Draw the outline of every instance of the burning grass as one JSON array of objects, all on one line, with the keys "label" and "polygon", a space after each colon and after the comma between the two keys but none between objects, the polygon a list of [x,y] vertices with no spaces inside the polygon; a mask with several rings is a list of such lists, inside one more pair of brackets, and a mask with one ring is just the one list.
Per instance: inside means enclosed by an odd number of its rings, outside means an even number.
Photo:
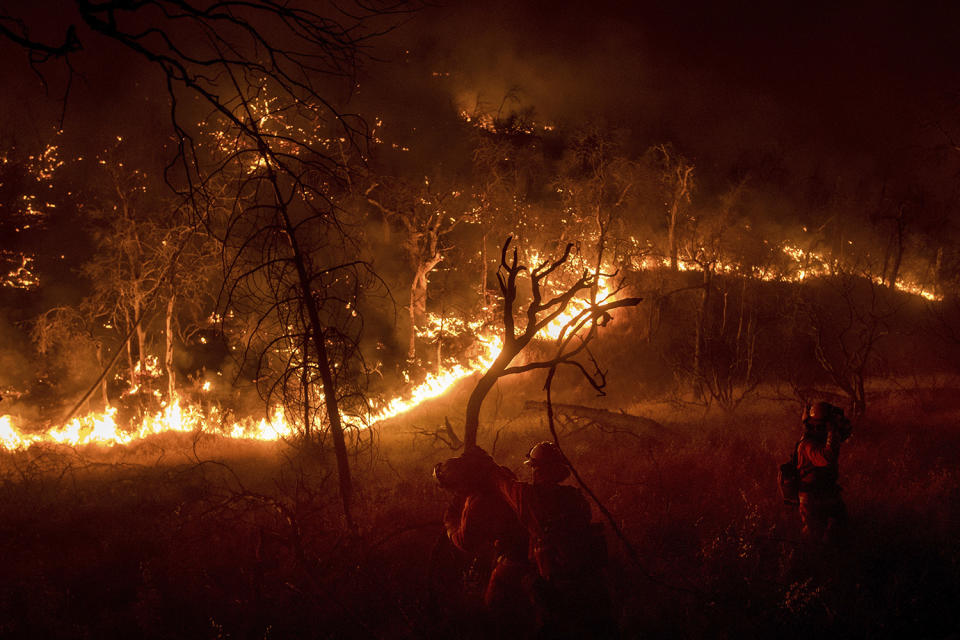
[{"label": "burning grass", "polygon": [[[440,416],[425,409],[362,442],[356,458],[359,537],[343,531],[331,461],[322,452],[299,450],[286,445],[174,434],[147,439],[137,448],[37,448],[2,454],[0,536],[7,578],[0,589],[0,635],[7,637],[469,637],[477,611],[456,593],[437,589],[438,559],[433,553],[447,496],[431,481],[430,467],[453,453],[439,443],[410,433]],[[960,625],[953,603],[960,597],[960,473],[950,455],[960,447],[956,408],[927,391],[923,396],[896,393],[881,401],[842,452],[842,481],[851,517],[848,547],[817,560],[807,559],[798,544],[796,513],[778,502],[774,473],[798,434],[794,407],[771,401],[754,401],[733,418],[665,404],[624,407],[663,423],[665,432],[654,438],[570,421],[561,442],[639,552],[640,565],[630,562],[612,536],[609,575],[625,637],[797,636],[811,630],[833,637],[943,637]],[[529,443],[547,437],[543,416],[504,396],[490,406],[487,423],[498,428],[481,434],[481,443],[496,440],[496,458],[516,469]],[[515,394],[536,397],[534,381],[510,387]]]}]

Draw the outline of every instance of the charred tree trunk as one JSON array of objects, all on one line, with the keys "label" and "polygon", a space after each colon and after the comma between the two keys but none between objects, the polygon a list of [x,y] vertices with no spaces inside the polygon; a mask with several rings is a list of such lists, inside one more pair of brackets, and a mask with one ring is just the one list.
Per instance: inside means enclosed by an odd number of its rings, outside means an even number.
[{"label": "charred tree trunk", "polygon": [[485,310],[487,306],[488,286],[487,261],[487,232],[483,231],[481,239],[481,272],[480,293],[483,307]]},{"label": "charred tree trunk", "polygon": [[[109,402],[106,376],[102,376],[100,381],[100,385],[104,411],[109,406]],[[103,353],[103,344],[99,340],[96,344],[96,355],[98,364],[101,370],[104,370]]]},{"label": "charred tree trunk", "polygon": [[442,370],[442,353],[444,326],[445,317],[443,308],[441,306],[439,325],[436,342],[436,354],[435,359],[436,375],[440,377]]},{"label": "charred tree trunk", "polygon": [[703,265],[703,285],[695,335],[693,374],[693,391],[698,400],[703,394],[702,386],[705,374],[704,360],[709,320],[712,284],[712,265]]},{"label": "charred tree trunk", "polygon": [[304,336],[304,341],[302,346],[301,371],[301,383],[303,399],[303,408],[304,436],[309,440],[311,437],[311,420],[310,389],[308,357],[310,341],[308,336]]},{"label": "charred tree trunk", "polygon": [[934,294],[938,295],[942,293],[941,281],[941,277],[943,266],[943,247],[939,246],[937,249],[933,270]]},{"label": "charred tree trunk", "polygon": [[[125,342],[125,349],[127,358],[130,381],[131,385],[138,385],[138,378],[136,370],[136,366],[133,354],[133,334],[137,331],[132,329],[130,334]],[[127,326],[133,326],[137,319],[131,320],[128,311],[123,311],[126,318]]]},{"label": "charred tree trunk", "polygon": [[[638,305],[642,298],[629,298],[601,303],[593,302],[589,308],[576,314],[567,324],[563,334],[556,342],[557,352],[552,360],[531,362],[516,366],[510,366],[513,359],[525,349],[538,333],[565,312],[571,300],[581,292],[590,291],[598,274],[586,272],[573,284],[556,296],[544,301],[541,285],[547,277],[568,260],[573,244],[568,244],[563,255],[553,262],[547,262],[529,271],[532,299],[526,309],[526,325],[521,333],[516,330],[515,307],[517,296],[516,276],[529,269],[518,263],[518,252],[514,249],[511,261],[506,256],[512,238],[508,238],[501,251],[501,265],[497,275],[503,299],[502,318],[504,329],[503,348],[489,368],[479,379],[468,400],[465,419],[464,441],[465,449],[476,445],[482,403],[499,378],[532,370],[554,368],[560,364],[570,364],[586,370],[573,359],[586,349],[598,326],[610,319],[609,312],[615,308]],[[588,327],[587,335],[583,336],[578,333],[584,327]],[[575,345],[570,345],[576,336],[578,340]],[[599,391],[603,385],[594,384]]]},{"label": "charred tree trunk", "polygon": [[891,251],[891,260],[890,271],[886,283],[888,288],[893,289],[895,288],[901,266],[904,249],[904,236],[905,234],[903,212],[903,207],[901,204],[893,221],[894,225],[890,241]]},{"label": "charred tree trunk", "polygon": [[325,328],[321,320],[320,315],[312,289],[306,258],[300,246],[297,235],[297,227],[292,221],[276,176],[270,169],[270,179],[275,197],[275,206],[291,250],[291,260],[295,268],[300,292],[300,302],[306,311],[308,323],[306,338],[312,345],[316,358],[316,364],[323,390],[324,403],[327,413],[335,457],[337,462],[339,490],[346,524],[351,529],[355,529],[352,514],[352,481],[344,431],[339,410],[339,402],[336,391],[336,383],[326,344]]},{"label": "charred tree trunk", "polygon": [[325,343],[318,312],[311,300],[307,305],[312,327],[311,337],[317,357],[317,363],[323,387],[324,402],[326,407],[338,470],[339,487],[344,515],[348,526],[353,530],[352,508],[352,484],[345,438],[339,410],[339,403],[336,395],[335,382]]},{"label": "charred tree trunk", "polygon": [[167,377],[167,393],[168,401],[172,403],[176,395],[176,377],[174,365],[174,346],[173,315],[176,297],[176,293],[171,293],[167,303],[166,313],[165,334],[165,352],[164,365]]},{"label": "charred tree trunk", "polygon": [[[136,335],[137,339],[138,358],[140,377],[139,383],[147,374],[146,349],[145,350],[146,332],[142,322],[137,325]],[[136,309],[137,317],[141,317],[143,313],[143,309]]]},{"label": "charred tree trunk", "polygon": [[413,281],[411,284],[409,312],[410,332],[407,357],[412,363],[416,358],[417,329],[422,323],[426,314],[427,284],[427,276],[426,265],[419,265],[416,270]]},{"label": "charred tree trunk", "polygon": [[[642,434],[654,442],[668,435],[667,429],[660,423],[652,419],[627,413],[616,412],[580,405],[552,403],[553,411],[558,414],[565,414],[570,417],[581,418],[591,422],[630,432],[635,435]],[[542,401],[527,400],[524,405],[524,409],[537,410],[543,410],[547,408],[547,403]]]},{"label": "charred tree trunk", "polygon": [[670,265],[671,271],[678,272],[678,256],[679,254],[676,230],[679,210],[679,204],[675,200],[670,207],[668,225],[668,241]]}]

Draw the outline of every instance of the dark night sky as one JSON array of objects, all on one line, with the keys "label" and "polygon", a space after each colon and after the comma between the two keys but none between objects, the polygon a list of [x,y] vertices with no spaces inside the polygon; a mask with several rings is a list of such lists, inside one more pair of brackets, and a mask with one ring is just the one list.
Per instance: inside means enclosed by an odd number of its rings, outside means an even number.
[{"label": "dark night sky", "polygon": [[931,123],[943,122],[950,95],[960,88],[960,67],[954,40],[960,9],[956,4],[864,3],[644,3],[624,9],[618,2],[566,3],[518,3],[490,0],[480,3],[462,3],[428,11],[398,33],[432,70],[450,72],[452,77],[433,83],[457,102],[470,106],[478,98],[494,103],[515,86],[545,120],[576,122],[592,119],[631,130],[641,146],[670,139],[698,160],[723,164],[735,161],[740,154],[764,147],[782,148],[797,163],[831,160],[865,166],[902,155],[906,149],[943,141]]},{"label": "dark night sky", "polygon": [[[774,149],[799,171],[813,171],[818,165],[843,166],[865,172],[944,141],[936,122],[950,129],[960,83],[954,33],[960,21],[960,4],[946,2],[764,3],[742,2],[622,3],[605,0],[588,3],[513,2],[509,0],[486,0],[426,8],[377,44],[376,54],[385,61],[368,64],[357,102],[376,104],[389,124],[392,116],[424,127],[451,105],[471,106],[479,99],[495,105],[512,88],[545,119],[562,125],[595,121],[630,130],[638,149],[669,139],[704,169],[720,174],[744,156]],[[80,33],[86,49],[75,62],[83,75],[74,86],[66,121],[67,131],[84,139],[109,138],[117,132],[137,133],[140,142],[164,139],[165,103],[158,75],[121,60],[114,47],[86,31]],[[60,111],[55,99],[45,99],[35,76],[25,72],[24,58],[7,43],[0,45],[0,75],[7,101],[0,117],[0,134],[27,139],[42,136]],[[33,16],[51,38],[61,33],[69,12]],[[432,71],[451,73],[434,79]]]}]

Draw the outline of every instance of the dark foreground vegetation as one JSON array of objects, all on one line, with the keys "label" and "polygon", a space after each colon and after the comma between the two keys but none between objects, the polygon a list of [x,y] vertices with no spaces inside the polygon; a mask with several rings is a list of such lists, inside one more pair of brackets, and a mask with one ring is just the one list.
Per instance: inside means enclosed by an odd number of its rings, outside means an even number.
[{"label": "dark foreground vegetation", "polygon": [[[480,633],[469,570],[463,574],[463,594],[442,585],[442,558],[436,547],[447,497],[429,475],[433,463],[454,454],[440,443],[414,433],[437,418],[424,412],[382,427],[357,457],[357,535],[345,531],[336,495],[335,466],[327,454],[274,445],[156,438],[131,449],[74,451],[38,449],[3,455],[0,483],[0,543],[4,578],[0,583],[0,637],[282,638],[469,637]],[[763,393],[732,417],[671,405],[604,406],[651,417],[665,428],[646,433],[563,419],[561,441],[583,477],[599,495],[638,552],[640,563],[630,560],[608,526],[611,555],[609,580],[623,637],[798,637],[802,636],[946,638],[960,629],[960,473],[954,455],[960,448],[956,390],[902,387],[875,395],[872,410],[842,451],[841,474],[850,516],[848,544],[815,558],[799,547],[797,512],[779,503],[774,470],[789,453],[799,428],[796,404]],[[481,437],[499,461],[516,469],[528,444],[548,436],[542,411],[524,409],[519,397],[539,398],[536,382],[514,385],[515,397],[502,396]]]}]

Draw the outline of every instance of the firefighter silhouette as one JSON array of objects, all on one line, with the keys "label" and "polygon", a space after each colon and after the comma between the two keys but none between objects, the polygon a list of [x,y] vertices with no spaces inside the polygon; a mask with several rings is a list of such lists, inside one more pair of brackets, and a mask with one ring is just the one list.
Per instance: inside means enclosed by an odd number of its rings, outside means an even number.
[{"label": "firefighter silhouette", "polygon": [[504,467],[493,469],[496,485],[526,531],[529,539],[528,557],[536,570],[530,588],[538,625],[538,638],[606,638],[615,635],[615,626],[612,622],[609,598],[603,574],[607,556],[602,527],[591,522],[591,509],[582,492],[577,487],[561,484],[570,474],[569,462],[553,442],[543,442],[531,447],[523,464],[532,470],[532,483],[518,481],[512,472]]},{"label": "firefighter silhouette", "polygon": [[521,637],[528,635],[533,625],[527,588],[530,565],[527,560],[527,535],[511,508],[497,489],[492,471],[498,466],[486,452],[474,446],[462,455],[437,464],[433,472],[440,486],[454,493],[451,502],[444,514],[444,536],[461,554],[466,561],[462,573],[461,587],[468,593],[477,589],[488,619],[471,631],[483,635]]},{"label": "firefighter silhouette", "polygon": [[802,415],[803,431],[801,439],[797,444],[792,462],[796,469],[796,486],[803,539],[809,543],[834,543],[839,541],[845,529],[846,521],[846,507],[841,495],[839,483],[839,454],[841,443],[847,439],[851,432],[849,421],[843,416],[843,410],[824,401],[806,406]]}]

